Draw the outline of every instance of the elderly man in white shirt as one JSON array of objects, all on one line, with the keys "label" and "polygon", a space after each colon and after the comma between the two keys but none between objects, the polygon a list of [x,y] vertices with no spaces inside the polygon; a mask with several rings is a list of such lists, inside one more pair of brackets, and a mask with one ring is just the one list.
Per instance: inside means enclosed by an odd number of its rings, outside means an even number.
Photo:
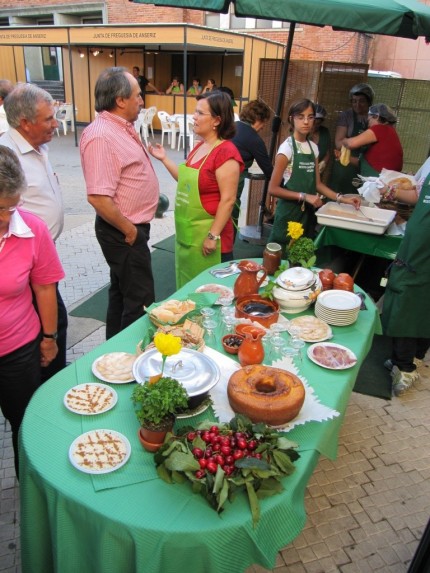
[{"label": "elderly man in white shirt", "polygon": [[[47,225],[54,242],[62,232],[64,221],[64,210],[62,196],[57,177],[53,170],[48,158],[48,148],[46,143],[50,141],[58,125],[55,115],[53,99],[49,93],[33,84],[18,84],[6,98],[4,105],[8,122],[10,126],[9,130],[0,137],[0,144],[9,147],[17,154],[26,177],[28,188],[22,193],[23,208],[40,217]],[[57,357],[47,368],[42,368],[42,378],[44,381],[66,366],[66,346],[67,312],[57,286],[58,314],[58,332],[46,333],[50,337],[56,339],[59,350]]]}]

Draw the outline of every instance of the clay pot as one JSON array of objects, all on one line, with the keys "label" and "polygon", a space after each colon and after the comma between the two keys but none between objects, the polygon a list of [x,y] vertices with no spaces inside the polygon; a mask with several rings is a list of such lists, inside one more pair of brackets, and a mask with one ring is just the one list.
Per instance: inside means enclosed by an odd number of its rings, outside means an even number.
[{"label": "clay pot", "polygon": [[267,328],[278,321],[279,317],[279,304],[275,301],[270,300],[259,295],[253,294],[238,298],[236,305],[235,317],[240,318],[245,318],[258,323]]},{"label": "clay pot", "polygon": [[333,282],[335,278],[335,276],[334,272],[330,269],[323,269],[319,272],[319,276],[322,286],[322,291],[326,290],[333,289]]},{"label": "clay pot", "polygon": [[[228,334],[222,337],[222,343],[224,350],[228,353],[233,355],[237,354],[240,346],[244,340],[245,336],[237,334]],[[231,344],[233,340],[234,344]]]},{"label": "clay pot", "polygon": [[335,278],[333,282],[333,288],[335,289],[342,290],[346,290],[352,292],[354,292],[354,280],[349,274],[345,273],[339,273]]},{"label": "clay pot", "polygon": [[[242,260],[237,265],[241,272],[234,284],[234,293],[235,297],[239,297],[252,294],[257,294],[260,287],[267,275],[265,268],[261,265],[253,261],[246,260]],[[260,278],[257,278],[257,274],[262,271]]]}]

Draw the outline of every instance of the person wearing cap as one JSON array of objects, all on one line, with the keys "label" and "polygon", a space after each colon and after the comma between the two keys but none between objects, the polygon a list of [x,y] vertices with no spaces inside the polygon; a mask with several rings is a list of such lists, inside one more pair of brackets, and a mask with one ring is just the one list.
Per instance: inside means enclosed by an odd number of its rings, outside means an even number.
[{"label": "person wearing cap", "polygon": [[366,146],[366,150],[360,154],[359,161],[355,158],[355,162],[359,165],[359,171],[361,175],[366,177],[379,175],[383,168],[396,171],[401,171],[403,166],[403,149],[397,132],[395,128],[397,118],[393,111],[385,104],[380,103],[370,106],[368,114],[369,120],[369,129],[354,137],[342,139],[342,145],[349,149],[354,150],[360,149]]},{"label": "person wearing cap", "polygon": [[[373,102],[374,96],[374,92],[371,86],[365,83],[360,83],[353,86],[350,91],[349,95],[351,103],[351,107],[340,114],[339,118],[336,125],[335,140],[335,160],[332,167],[332,171],[329,186],[337,192],[346,193],[357,193],[357,189],[353,186],[352,181],[358,172],[358,165],[353,162],[345,166],[340,163],[340,153],[342,145],[342,141],[346,138],[350,138],[358,135],[366,130],[368,126],[368,111]],[[354,150],[351,155],[355,158],[359,156],[361,150]]]},{"label": "person wearing cap", "polygon": [[325,108],[319,104],[316,104],[315,109],[316,109],[313,129],[309,138],[316,143],[318,147],[318,163],[320,174],[323,173],[328,163],[330,157],[331,141],[330,133],[327,127],[323,126],[322,124],[327,114]]}]

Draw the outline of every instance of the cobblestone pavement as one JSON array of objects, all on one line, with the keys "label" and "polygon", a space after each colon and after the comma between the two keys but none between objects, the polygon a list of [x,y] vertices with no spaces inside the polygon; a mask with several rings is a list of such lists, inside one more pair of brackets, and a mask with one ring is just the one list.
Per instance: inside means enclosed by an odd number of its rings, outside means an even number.
[{"label": "cobblestone pavement", "polygon": [[[277,573],[405,573],[430,515],[430,425],[428,413],[430,409],[430,356],[420,369],[421,379],[406,395],[389,401],[352,393],[340,436],[337,461],[321,459],[306,488],[305,503],[308,518],[304,530],[292,543],[280,551],[273,571]],[[72,133],[55,139],[51,145],[50,158],[59,176],[65,198],[66,226],[57,244],[67,278],[59,285],[69,311],[108,282],[108,269],[94,237],[92,208],[86,203],[78,150],[74,145],[74,137]],[[19,487],[15,479],[10,429],[0,414],[0,572],[20,573],[19,502]],[[73,361],[104,341],[104,324],[95,320],[70,317],[68,340],[68,360]],[[155,220],[152,226],[151,245],[174,233],[171,209],[164,218]],[[154,164],[161,183],[161,188],[173,206],[174,183],[159,165]],[[268,571],[258,565],[247,569],[245,573],[263,573]],[[181,160],[181,153],[170,152],[175,161]]]}]

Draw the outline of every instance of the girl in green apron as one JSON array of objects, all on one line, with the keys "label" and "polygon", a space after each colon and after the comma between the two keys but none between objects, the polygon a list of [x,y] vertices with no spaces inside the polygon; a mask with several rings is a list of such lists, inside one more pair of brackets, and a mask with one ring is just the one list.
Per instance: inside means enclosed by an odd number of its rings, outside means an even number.
[{"label": "girl in green apron", "polygon": [[362,133],[354,137],[346,138],[342,141],[342,145],[352,150],[361,150],[365,145],[365,151],[360,154],[359,165],[359,171],[361,175],[366,177],[379,175],[383,168],[396,171],[401,171],[403,164],[403,151],[401,143],[395,127],[397,119],[393,111],[386,104],[374,104],[369,109],[368,129]]},{"label": "girl in green apron", "polygon": [[[385,334],[391,337],[393,345],[391,360],[386,362],[387,367],[392,367],[393,393],[397,395],[403,394],[418,378],[417,365],[421,362],[430,346],[430,296],[430,252],[429,248],[430,234],[430,161],[428,160],[427,174],[418,199],[415,189],[407,190],[388,190],[388,193],[395,193],[395,199],[408,204],[416,204],[412,215],[407,224],[406,232],[395,259],[390,268],[389,277],[383,303],[382,322]],[[381,193],[386,195],[387,189],[382,189]]]},{"label": "girl in green apron", "polygon": [[287,225],[290,220],[302,223],[304,230],[304,236],[314,238],[316,222],[315,210],[323,205],[320,194],[334,201],[352,204],[358,208],[360,204],[360,197],[346,198],[339,193],[337,194],[321,182],[318,165],[318,148],[309,138],[312,129],[315,116],[315,105],[310,99],[302,99],[292,105],[289,111],[288,120],[292,128],[293,134],[282,143],[278,151],[273,172],[269,185],[269,193],[277,199],[274,222],[268,242],[276,242],[285,246],[287,242]]},{"label": "girl in green apron", "polygon": [[233,243],[233,226],[231,218],[240,172],[243,168],[243,162],[237,149],[231,141],[225,141],[234,135],[234,118],[230,97],[223,92],[215,92],[210,94],[199,96],[194,115],[194,132],[204,140],[191,151],[186,163],[178,166],[168,158],[162,145],[149,146],[149,152],[163,163],[170,173],[178,182],[175,206],[175,220],[176,236],[175,253],[176,287],[181,287],[204,270],[223,261],[232,259]]}]

